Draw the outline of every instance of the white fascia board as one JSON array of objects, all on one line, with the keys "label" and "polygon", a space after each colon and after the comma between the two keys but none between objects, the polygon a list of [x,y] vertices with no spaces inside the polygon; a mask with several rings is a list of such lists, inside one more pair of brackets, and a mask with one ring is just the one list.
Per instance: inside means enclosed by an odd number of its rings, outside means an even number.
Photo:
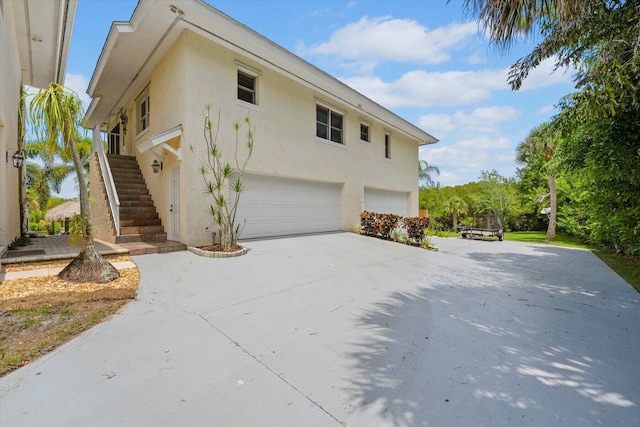
[{"label": "white fascia board", "polygon": [[136,147],[141,154],[151,149],[159,146],[176,156],[178,160],[181,160],[182,150],[181,148],[175,149],[167,144],[166,143],[171,140],[182,135],[182,124],[179,125],[165,131],[149,137],[143,142]]}]

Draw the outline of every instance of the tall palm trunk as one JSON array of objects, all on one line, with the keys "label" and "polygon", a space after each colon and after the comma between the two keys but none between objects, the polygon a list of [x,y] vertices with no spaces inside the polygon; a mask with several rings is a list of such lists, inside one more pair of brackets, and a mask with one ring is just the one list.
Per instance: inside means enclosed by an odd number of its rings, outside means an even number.
[{"label": "tall palm trunk", "polygon": [[76,142],[77,134],[77,127],[81,125],[82,103],[74,92],[67,91],[59,84],[51,83],[47,89],[41,89],[33,98],[30,105],[34,128],[44,133],[50,156],[61,149],[71,153],[78,181],[81,212],[79,218],[75,218],[72,225],[72,236],[80,238],[81,246],[79,255],[59,273],[58,277],[69,281],[107,283],[119,277],[118,271],[103,257],[96,250],[91,230],[88,191],[81,160]]},{"label": "tall palm trunk", "polygon": [[555,178],[554,174],[548,174],[548,182],[550,193],[550,211],[548,227],[546,236],[546,240],[550,242],[554,241],[556,232],[557,214],[557,195]]},{"label": "tall palm trunk", "polygon": [[[19,170],[19,181],[18,185],[19,199],[19,208],[21,235],[23,236],[28,233],[29,215],[29,200],[26,191],[26,167],[27,161],[26,154],[23,164]],[[25,129],[26,97],[27,95],[23,83],[20,86],[20,99],[18,109],[18,150],[25,154]]]},{"label": "tall palm trunk", "polygon": [[74,166],[79,186],[80,216],[80,229],[81,246],[79,255],[58,274],[60,278],[71,281],[89,281],[101,283],[107,283],[112,281],[120,276],[119,272],[103,257],[97,251],[92,234],[89,211],[90,210],[89,203],[88,190],[83,169],[81,160],[73,137],[67,142],[72,153]]}]

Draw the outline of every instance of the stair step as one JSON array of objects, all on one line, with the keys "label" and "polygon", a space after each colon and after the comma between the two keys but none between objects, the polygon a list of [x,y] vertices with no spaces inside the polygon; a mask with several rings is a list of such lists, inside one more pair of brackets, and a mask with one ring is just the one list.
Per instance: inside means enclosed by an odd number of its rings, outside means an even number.
[{"label": "stair step", "polygon": [[121,216],[120,223],[120,227],[129,227],[152,226],[160,226],[162,221],[158,218],[122,218]]},{"label": "stair step", "polygon": [[116,236],[115,243],[117,244],[137,242],[153,242],[158,243],[167,241],[167,237],[166,233],[158,233],[154,234],[132,234],[122,235]]},{"label": "stair step", "polygon": [[163,226],[159,225],[155,225],[151,226],[134,226],[120,227],[120,235],[135,234],[155,234],[164,232]]},{"label": "stair step", "polygon": [[128,202],[139,201],[149,201],[153,204],[151,197],[148,193],[146,194],[136,194],[132,193],[130,194],[122,193],[118,193],[118,196],[120,200],[122,207],[122,202],[124,201]]},{"label": "stair step", "polygon": [[116,186],[117,191],[119,196],[122,195],[128,197],[122,198],[125,200],[134,200],[136,199],[129,196],[150,196],[149,192],[147,188],[144,189],[140,188],[124,187],[124,188]]},{"label": "stair step", "polygon": [[125,214],[134,215],[138,215],[156,214],[156,210],[154,206],[121,206],[120,211],[121,215]]},{"label": "stair step", "polygon": [[151,207],[155,209],[153,201],[149,199],[147,200],[142,200],[138,199],[132,200],[120,200],[120,211],[122,212],[123,208],[130,207]]},{"label": "stair step", "polygon": [[147,185],[147,183],[141,175],[133,175],[129,176],[114,176],[113,178],[113,182],[117,182],[119,184],[125,183],[130,184],[138,184]]},{"label": "stair step", "polygon": [[186,245],[173,241],[166,241],[162,242],[135,242],[120,244],[129,250],[129,255],[133,256],[157,253],[162,253],[186,250]]},{"label": "stair step", "polygon": [[[120,202],[120,235],[116,237],[116,243],[137,245],[150,243],[156,246],[160,245],[163,248],[171,246],[162,246],[167,240],[167,236],[152,199],[136,158],[132,156],[112,155],[107,155],[112,174]],[[180,248],[171,250],[182,250],[184,245],[177,242],[172,242]],[[138,254],[131,250],[132,255]],[[150,250],[145,247],[145,251]]]}]

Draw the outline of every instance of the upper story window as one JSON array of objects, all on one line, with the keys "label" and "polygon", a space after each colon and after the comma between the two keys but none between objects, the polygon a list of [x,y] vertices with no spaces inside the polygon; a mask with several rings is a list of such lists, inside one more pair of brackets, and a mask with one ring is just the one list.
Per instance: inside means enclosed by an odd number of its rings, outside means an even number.
[{"label": "upper story window", "polygon": [[237,75],[237,79],[238,83],[237,88],[238,93],[237,94],[238,99],[252,104],[257,104],[256,87],[257,80],[255,76],[246,73],[242,71],[238,70]]},{"label": "upper story window", "polygon": [[149,128],[150,124],[150,98],[148,88],[137,99],[137,132],[140,133]]},{"label": "upper story window", "polygon": [[317,105],[316,110],[316,136],[323,139],[329,140],[336,143],[344,144],[343,135],[343,115],[327,107]]},{"label": "upper story window", "polygon": [[385,134],[384,144],[385,156],[386,159],[390,159],[391,157],[391,141],[390,136],[389,134]]},{"label": "upper story window", "polygon": [[360,123],[360,140],[364,142],[370,142],[370,126],[364,123]]}]

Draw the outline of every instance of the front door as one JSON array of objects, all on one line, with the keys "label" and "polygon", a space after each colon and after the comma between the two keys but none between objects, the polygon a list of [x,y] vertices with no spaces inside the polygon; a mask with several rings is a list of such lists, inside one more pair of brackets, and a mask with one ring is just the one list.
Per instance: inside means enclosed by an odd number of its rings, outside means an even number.
[{"label": "front door", "polygon": [[180,241],[180,168],[176,168],[171,171],[170,182],[170,198],[169,221],[169,239],[175,241]]},{"label": "front door", "polygon": [[118,123],[111,131],[108,135],[108,154],[120,154],[120,127]]}]

